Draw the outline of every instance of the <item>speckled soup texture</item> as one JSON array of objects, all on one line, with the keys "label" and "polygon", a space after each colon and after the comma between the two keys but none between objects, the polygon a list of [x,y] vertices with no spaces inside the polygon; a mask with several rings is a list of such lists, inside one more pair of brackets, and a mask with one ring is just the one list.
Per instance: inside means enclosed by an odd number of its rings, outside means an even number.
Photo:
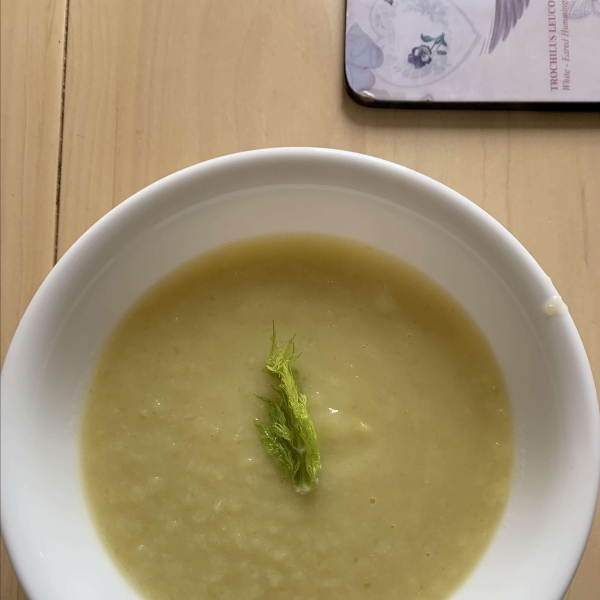
[{"label": "speckled soup texture", "polygon": [[[216,250],[183,267],[149,292],[122,320],[107,345],[94,374],[82,426],[82,462],[90,509],[102,537],[129,580],[147,598],[157,600],[271,600],[438,599],[447,597],[474,568],[494,534],[509,496],[513,454],[512,429],[508,398],[498,366],[484,337],[457,303],[425,277],[392,258],[353,242],[314,236],[254,239]],[[323,467],[318,488],[306,497],[296,493],[261,446],[252,420],[265,417],[265,408],[253,394],[269,395],[270,379],[263,372],[273,320],[283,341],[296,334],[300,383],[306,394],[319,437]]]}]

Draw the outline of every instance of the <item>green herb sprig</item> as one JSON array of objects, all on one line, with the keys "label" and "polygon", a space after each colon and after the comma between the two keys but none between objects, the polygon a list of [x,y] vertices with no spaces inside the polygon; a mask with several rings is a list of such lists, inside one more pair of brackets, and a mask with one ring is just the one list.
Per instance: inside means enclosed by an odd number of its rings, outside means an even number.
[{"label": "green herb sprig", "polygon": [[256,397],[264,402],[268,410],[268,425],[255,418],[255,425],[260,433],[260,440],[264,448],[275,460],[282,473],[291,477],[296,491],[301,494],[307,494],[318,485],[318,474],[321,469],[321,465],[317,434],[308,411],[307,398],[299,390],[296,378],[297,372],[293,365],[300,355],[295,353],[294,338],[290,339],[285,345],[279,345],[274,324],[273,326],[270,353],[264,370],[275,379],[276,383],[271,386],[277,396],[274,400],[261,396]]}]

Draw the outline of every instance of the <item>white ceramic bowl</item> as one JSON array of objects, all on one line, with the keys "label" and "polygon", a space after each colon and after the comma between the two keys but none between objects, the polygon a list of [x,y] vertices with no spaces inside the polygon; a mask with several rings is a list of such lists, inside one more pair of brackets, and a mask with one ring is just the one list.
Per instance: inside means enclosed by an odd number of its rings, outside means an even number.
[{"label": "white ceramic bowl", "polygon": [[458,194],[427,177],[387,162],[346,152],[316,149],[275,149],[233,155],[193,166],[151,185],[111,211],[76,242],[44,281],[20,323],[5,362],[2,384],[2,526],[10,556],[30,600],[131,600],[139,597],[109,557],[92,524],[83,495],[78,453],[78,425],[86,387],[99,352],[117,321],[146,289],[179,265],[213,247],[241,238],[274,232],[320,232],[353,238],[383,249],[418,267],[450,292],[475,319],[491,343],[506,379],[513,407],[516,436],[516,461],[511,499],[498,532],[476,570],[455,594],[452,600],[560,600],[566,590],[584,550],[596,502],[600,464],[599,417],[593,379],[582,343],[569,313],[549,317],[542,307],[557,293],[548,277],[522,246],[490,216]]}]

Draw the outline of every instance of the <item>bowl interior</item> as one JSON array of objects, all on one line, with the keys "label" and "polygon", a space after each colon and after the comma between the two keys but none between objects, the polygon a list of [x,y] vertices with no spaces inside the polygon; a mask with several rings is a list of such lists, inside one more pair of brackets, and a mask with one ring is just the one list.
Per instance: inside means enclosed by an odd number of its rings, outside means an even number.
[{"label": "bowl interior", "polygon": [[40,289],[22,321],[7,358],[3,375],[2,438],[2,483],[3,527],[10,553],[31,600],[130,600],[139,596],[111,561],[90,519],[82,489],[78,450],[78,424],[90,376],[102,346],[116,323],[145,290],[177,266],[218,245],[256,235],[287,232],[315,232],[345,236],[385,250],[416,266],[450,292],[470,313],[490,341],[509,387],[515,423],[516,459],[511,499],[497,534],[476,570],[455,594],[453,600],[561,599],[578,563],[590,527],[598,479],[598,418],[593,382],[581,342],[569,315],[546,316],[542,306],[556,291],[536,263],[500,225],[458,194],[424,177],[391,164],[346,153],[310,150],[261,151],[220,159],[185,170],[142,191],[99,222],[62,259]]}]

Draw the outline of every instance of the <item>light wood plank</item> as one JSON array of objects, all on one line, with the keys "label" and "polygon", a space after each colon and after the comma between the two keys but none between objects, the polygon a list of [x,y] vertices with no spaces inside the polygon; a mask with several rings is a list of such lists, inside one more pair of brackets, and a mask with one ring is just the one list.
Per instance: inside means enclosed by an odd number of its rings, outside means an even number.
[{"label": "light wood plank", "polygon": [[[267,146],[310,145],[342,148],[379,156],[421,171],[455,188],[498,218],[527,246],[560,288],[582,333],[598,382],[600,378],[600,235],[600,174],[598,170],[599,114],[562,114],[401,111],[375,111],[356,106],[344,95],[342,74],[343,4],[337,0],[307,0],[301,3],[276,0],[232,0],[228,2],[168,0],[91,0],[72,0],[72,33],[69,40],[63,175],[58,253],[62,253],[106,211],[143,186],[182,167],[225,153]],[[600,587],[600,527],[597,522],[582,563],[567,600],[589,600]]]},{"label": "light wood plank", "polygon": [[58,156],[60,130],[65,0],[1,0],[2,43],[1,58],[1,117],[2,159],[1,168],[2,224],[2,356],[3,358],[19,319],[37,288],[53,264]]},{"label": "light wood plank", "polygon": [[[3,360],[19,320],[33,295],[52,266],[54,258],[58,157],[60,133],[65,11],[65,0],[1,0],[1,197],[1,266],[2,280],[1,303],[1,356]],[[3,543],[1,547],[0,596],[7,600],[25,600],[25,595],[18,584]]]}]

